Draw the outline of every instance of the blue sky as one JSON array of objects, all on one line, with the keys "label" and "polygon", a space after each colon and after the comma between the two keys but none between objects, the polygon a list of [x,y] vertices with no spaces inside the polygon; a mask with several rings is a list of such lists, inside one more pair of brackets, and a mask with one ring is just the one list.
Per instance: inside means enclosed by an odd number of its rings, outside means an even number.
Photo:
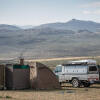
[{"label": "blue sky", "polygon": [[72,18],[83,20],[90,20],[98,22],[100,22],[100,0],[0,0],[0,24],[9,24],[26,25],[37,25],[46,23],[59,22],[67,22],[69,20],[74,19]]}]

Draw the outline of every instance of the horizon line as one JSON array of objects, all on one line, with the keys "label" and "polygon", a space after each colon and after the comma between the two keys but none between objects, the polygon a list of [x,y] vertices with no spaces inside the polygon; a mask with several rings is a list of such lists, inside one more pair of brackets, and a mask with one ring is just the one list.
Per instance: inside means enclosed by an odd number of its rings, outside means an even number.
[{"label": "horizon line", "polygon": [[0,23],[0,25],[6,25],[19,26],[21,27],[26,26],[39,26],[44,24],[48,24],[59,23],[66,23],[72,20],[86,21],[95,22],[96,23],[100,23],[98,20],[98,22],[93,20],[86,20],[82,19],[82,20],[81,19],[77,19],[73,18],[74,19],[71,19],[67,21],[59,21],[51,22],[43,23],[35,25],[31,24],[21,24],[23,25],[19,24],[12,24],[4,23]]}]

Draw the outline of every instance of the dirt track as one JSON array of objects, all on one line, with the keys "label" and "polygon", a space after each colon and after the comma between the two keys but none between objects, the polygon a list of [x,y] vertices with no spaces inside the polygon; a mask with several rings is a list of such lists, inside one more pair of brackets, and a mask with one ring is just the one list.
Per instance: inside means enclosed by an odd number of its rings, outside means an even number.
[{"label": "dirt track", "polygon": [[[69,86],[66,87],[61,90],[47,90],[49,91],[45,90],[23,90],[17,91],[19,90],[15,91],[0,91],[0,100],[100,100],[100,85],[95,85],[93,86],[89,87],[91,88],[73,88]],[[5,99],[6,96],[11,97],[7,99],[6,97]]]}]

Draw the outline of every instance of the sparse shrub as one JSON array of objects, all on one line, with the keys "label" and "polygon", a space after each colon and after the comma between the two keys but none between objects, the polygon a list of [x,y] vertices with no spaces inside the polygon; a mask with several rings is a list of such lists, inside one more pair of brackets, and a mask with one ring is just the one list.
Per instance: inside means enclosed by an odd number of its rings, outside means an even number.
[{"label": "sparse shrub", "polygon": [[1,95],[0,98],[3,98]]},{"label": "sparse shrub", "polygon": [[13,97],[9,96],[6,96],[7,97],[4,97],[8,99]]}]

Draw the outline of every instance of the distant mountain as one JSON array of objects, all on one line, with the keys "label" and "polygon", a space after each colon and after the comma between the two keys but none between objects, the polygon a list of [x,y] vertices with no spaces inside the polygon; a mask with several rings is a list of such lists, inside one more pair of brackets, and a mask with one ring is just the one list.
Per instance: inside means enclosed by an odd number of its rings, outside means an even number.
[{"label": "distant mountain", "polygon": [[[66,23],[56,23],[46,24],[27,29],[21,29],[18,27],[17,27],[10,25],[3,25],[7,27],[3,27],[1,24],[0,31],[0,57],[14,57],[19,56],[22,51],[25,57],[26,55],[26,58],[31,57],[35,59],[40,58],[49,58],[58,57],[77,56],[93,56],[100,55],[100,32],[96,30],[98,28],[99,30],[99,23],[97,23],[89,21],[82,21],[74,19]],[[84,26],[87,25],[87,27]]]},{"label": "distant mountain", "polygon": [[2,24],[0,24],[0,30],[20,30],[20,28],[16,26],[12,25]]},{"label": "distant mountain", "polygon": [[86,21],[73,19],[72,20],[66,23],[66,26],[67,28],[75,31],[80,30],[88,30],[94,32],[98,31],[99,28],[100,30],[100,23],[98,23],[90,21]]},{"label": "distant mountain", "polygon": [[74,19],[71,20],[65,23],[54,23],[44,24],[36,27],[39,28],[43,28],[48,27],[58,29],[71,30],[75,31],[82,30],[88,30],[92,32],[95,32],[99,30],[100,32],[100,23],[98,23],[90,21],[86,21]]}]

